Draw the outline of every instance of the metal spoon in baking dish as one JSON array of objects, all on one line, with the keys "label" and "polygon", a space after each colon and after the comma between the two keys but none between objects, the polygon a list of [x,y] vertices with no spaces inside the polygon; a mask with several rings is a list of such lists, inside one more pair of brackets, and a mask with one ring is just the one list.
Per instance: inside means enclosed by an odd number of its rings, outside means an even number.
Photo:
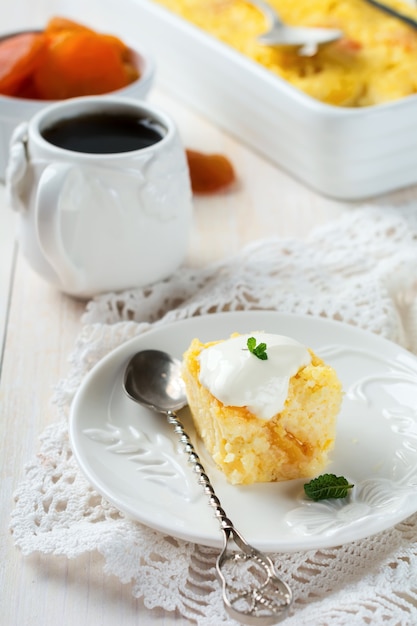
[{"label": "metal spoon in baking dish", "polygon": [[321,45],[336,41],[343,36],[343,32],[337,29],[313,27],[305,27],[291,26],[283,23],[276,10],[268,3],[263,0],[249,0],[249,3],[255,6],[262,12],[269,22],[269,27],[266,32],[257,37],[257,41],[262,44],[269,46],[294,46],[298,48],[298,53],[302,56],[313,56]]},{"label": "metal spoon in baking dish", "polygon": [[[276,574],[273,563],[269,557],[248,544],[227,516],[201,463],[198,455],[175,412],[187,405],[184,383],[181,374],[181,362],[164,352],[157,350],[143,350],[133,356],[126,367],[124,379],[124,388],[128,396],[136,402],[159,413],[165,414],[168,422],[174,429],[200,484],[208,498],[209,505],[214,509],[215,516],[219,521],[224,540],[222,550],[217,559],[216,566],[217,573],[222,585],[223,599],[226,610],[231,617],[239,622],[255,626],[267,626],[275,624],[285,618],[292,601],[292,591]],[[249,588],[247,583],[241,581],[250,581]]]}]

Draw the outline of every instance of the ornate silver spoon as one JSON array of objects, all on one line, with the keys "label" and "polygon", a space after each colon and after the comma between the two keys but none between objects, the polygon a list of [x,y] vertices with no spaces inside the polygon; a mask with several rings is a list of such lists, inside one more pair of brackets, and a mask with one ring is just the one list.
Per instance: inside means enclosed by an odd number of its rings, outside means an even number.
[{"label": "ornate silver spoon", "polygon": [[128,363],[124,379],[124,388],[129,397],[143,406],[166,415],[168,423],[173,426],[203,489],[219,523],[224,539],[223,548],[217,559],[216,566],[217,573],[222,585],[223,599],[226,610],[233,619],[249,625],[267,626],[275,624],[285,618],[292,601],[292,592],[285,582],[278,577],[270,558],[247,543],[227,516],[200,461],[199,457],[175,412],[187,405],[184,385],[181,375],[181,363],[166,353],[158,350],[145,350],[135,354]]}]

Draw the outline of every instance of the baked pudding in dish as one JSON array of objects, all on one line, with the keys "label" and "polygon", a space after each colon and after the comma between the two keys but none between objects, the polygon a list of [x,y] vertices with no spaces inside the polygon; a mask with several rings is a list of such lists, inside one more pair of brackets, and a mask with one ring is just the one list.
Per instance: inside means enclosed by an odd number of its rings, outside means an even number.
[{"label": "baked pudding in dish", "polygon": [[[267,23],[262,13],[247,0],[154,0],[159,4],[245,56],[315,99],[330,105],[345,107],[364,107],[397,100],[417,92],[417,31],[401,21],[360,0],[345,0],[341,3],[330,0],[269,0],[269,4],[277,10],[284,23],[294,26],[321,27],[342,30],[343,36],[340,40],[320,47],[319,51],[313,56],[300,56],[295,48],[280,46],[275,47],[262,45],[257,42],[257,37],[267,29]],[[417,21],[417,8],[404,0],[384,0],[384,4]]]}]

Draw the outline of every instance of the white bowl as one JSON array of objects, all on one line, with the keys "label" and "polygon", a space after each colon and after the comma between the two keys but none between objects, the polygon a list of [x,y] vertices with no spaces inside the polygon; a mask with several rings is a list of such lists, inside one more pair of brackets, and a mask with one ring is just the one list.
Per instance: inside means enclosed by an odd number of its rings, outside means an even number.
[{"label": "white bowl", "polygon": [[358,109],[338,107],[324,104],[303,93],[279,77],[165,9],[148,0],[116,0],[89,0],[88,6],[83,0],[61,0],[73,15],[80,16],[87,10],[92,15],[99,13],[103,24],[111,20],[113,27],[145,44],[155,58],[158,68],[158,83],[297,178],[321,193],[341,200],[356,200],[381,194],[417,183],[417,96],[410,96],[395,102]]},{"label": "white bowl", "polygon": [[[18,98],[6,96],[0,94],[0,181],[4,181],[9,152],[9,145],[12,134],[17,125],[22,122],[31,119],[33,115],[46,106],[55,101],[48,100],[35,100],[23,98]],[[131,46],[140,75],[138,79],[131,83],[125,88],[104,94],[103,97],[110,96],[120,96],[137,99],[144,99],[149,91],[152,84],[155,72],[155,64],[152,57],[148,53]]]}]

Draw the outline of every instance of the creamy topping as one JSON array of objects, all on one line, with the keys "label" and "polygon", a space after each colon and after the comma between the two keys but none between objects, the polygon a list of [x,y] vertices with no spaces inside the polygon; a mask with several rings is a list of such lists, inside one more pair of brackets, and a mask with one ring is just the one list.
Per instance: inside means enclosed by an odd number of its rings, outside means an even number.
[{"label": "creamy topping", "polygon": [[[289,381],[301,368],[311,362],[311,357],[307,348],[295,340],[285,336],[259,332],[232,337],[205,349],[200,353],[200,382],[220,401],[226,406],[245,407],[258,418],[268,420],[283,409],[288,393]],[[267,360],[261,360],[247,349],[247,339],[254,336],[257,344],[266,343]]]}]

